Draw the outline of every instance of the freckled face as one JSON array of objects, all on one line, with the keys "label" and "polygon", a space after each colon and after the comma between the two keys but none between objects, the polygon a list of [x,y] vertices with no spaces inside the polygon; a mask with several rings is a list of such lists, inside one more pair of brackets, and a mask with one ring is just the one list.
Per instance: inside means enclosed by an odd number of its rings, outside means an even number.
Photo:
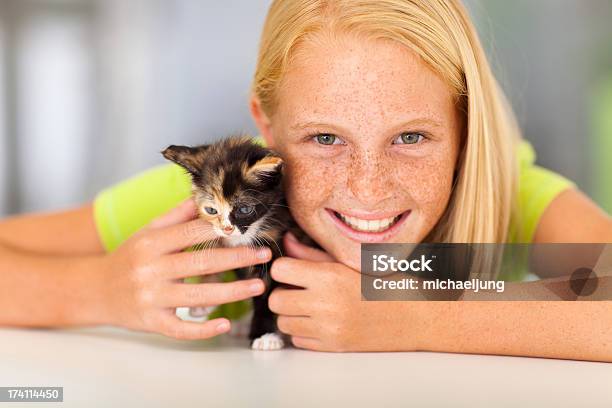
[{"label": "freckled face", "polygon": [[278,108],[270,120],[270,129],[274,144],[286,160],[288,202],[299,225],[337,260],[356,269],[360,269],[360,242],[421,242],[440,219],[449,201],[460,142],[461,119],[454,103],[452,89],[411,50],[395,42],[384,40],[365,40],[350,36],[342,36],[334,40],[321,38],[301,44],[278,92]]}]

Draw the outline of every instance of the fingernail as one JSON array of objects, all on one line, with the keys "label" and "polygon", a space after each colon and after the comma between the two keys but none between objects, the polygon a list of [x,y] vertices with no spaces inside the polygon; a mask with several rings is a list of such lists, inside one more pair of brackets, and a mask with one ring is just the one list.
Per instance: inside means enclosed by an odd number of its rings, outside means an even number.
[{"label": "fingernail", "polygon": [[293,241],[297,241],[297,239],[293,233],[289,232],[287,232],[286,235],[288,240]]},{"label": "fingernail", "polygon": [[219,332],[224,332],[228,330],[229,330],[230,325],[229,322],[225,321],[223,321],[216,326],[216,330]]},{"label": "fingernail", "polygon": [[270,250],[267,248],[262,248],[257,250],[257,254],[256,255],[258,259],[266,259],[268,258],[270,254]]},{"label": "fingernail", "polygon": [[262,292],[264,288],[263,285],[263,284],[260,280],[249,285],[249,289],[251,293],[258,294]]}]

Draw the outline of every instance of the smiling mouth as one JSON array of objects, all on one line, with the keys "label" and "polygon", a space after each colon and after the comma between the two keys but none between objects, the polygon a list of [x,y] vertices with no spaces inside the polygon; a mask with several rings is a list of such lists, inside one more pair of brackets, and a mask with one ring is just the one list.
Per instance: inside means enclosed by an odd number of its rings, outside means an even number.
[{"label": "smiling mouth", "polygon": [[391,229],[402,217],[403,213],[400,214],[394,217],[366,220],[345,215],[333,210],[334,216],[347,226],[355,231],[369,233],[379,233]]}]

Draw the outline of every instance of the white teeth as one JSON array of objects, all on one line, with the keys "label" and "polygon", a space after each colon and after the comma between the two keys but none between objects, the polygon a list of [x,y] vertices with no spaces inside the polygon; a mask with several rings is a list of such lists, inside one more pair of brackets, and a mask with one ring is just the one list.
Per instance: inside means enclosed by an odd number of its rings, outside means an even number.
[{"label": "white teeth", "polygon": [[368,231],[369,229],[369,223],[367,220],[363,220],[359,219],[357,222],[358,227],[357,229],[365,231]]},{"label": "white teeth", "polygon": [[381,224],[380,220],[371,220],[369,221],[368,222],[368,230],[376,230],[374,231],[380,230],[381,226]]},{"label": "white teeth", "polygon": [[352,228],[359,231],[368,232],[380,232],[385,230],[391,227],[398,221],[401,216],[387,218],[375,220],[367,220],[359,219],[354,217],[346,216],[342,214],[336,212],[335,214],[345,223]]}]

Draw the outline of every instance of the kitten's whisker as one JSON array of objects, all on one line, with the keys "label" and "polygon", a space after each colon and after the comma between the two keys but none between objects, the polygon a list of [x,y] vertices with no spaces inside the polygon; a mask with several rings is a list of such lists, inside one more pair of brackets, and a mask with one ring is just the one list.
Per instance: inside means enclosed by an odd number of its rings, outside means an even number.
[{"label": "kitten's whisker", "polygon": [[270,245],[270,242],[264,237],[268,237],[276,247],[281,255],[283,254],[283,252],[280,247],[272,237],[264,231],[261,231],[261,234],[264,236],[260,237],[269,244],[267,245]]},{"label": "kitten's whisker", "polygon": [[213,240],[207,241],[205,246],[204,251],[208,251],[212,252],[212,250],[216,247],[218,242],[220,238],[218,237]]},{"label": "kitten's whisker", "polygon": [[198,251],[202,251],[202,255],[206,256],[206,251],[211,250],[213,249],[218,239],[219,238],[214,238],[216,239],[204,241],[201,243],[197,245]]},{"label": "kitten's whisker", "polygon": [[279,204],[270,204],[270,206],[284,207],[285,208],[289,209],[291,208],[287,205]]},{"label": "kitten's whisker", "polygon": [[[264,279],[269,276],[267,265],[267,261],[264,265],[263,263],[262,272],[260,278],[263,279]],[[261,247],[265,246],[261,241],[260,237],[255,236],[254,239],[255,239],[257,243],[259,243]]]},{"label": "kitten's whisker", "polygon": [[200,251],[204,245],[205,243],[203,242],[201,242],[193,246],[193,250],[196,251]]},{"label": "kitten's whisker", "polygon": [[283,222],[279,220],[274,218],[268,217],[262,224],[262,229],[267,230],[268,230],[274,227],[275,226],[271,224],[276,224],[276,226],[283,227],[284,227],[284,223]]}]

